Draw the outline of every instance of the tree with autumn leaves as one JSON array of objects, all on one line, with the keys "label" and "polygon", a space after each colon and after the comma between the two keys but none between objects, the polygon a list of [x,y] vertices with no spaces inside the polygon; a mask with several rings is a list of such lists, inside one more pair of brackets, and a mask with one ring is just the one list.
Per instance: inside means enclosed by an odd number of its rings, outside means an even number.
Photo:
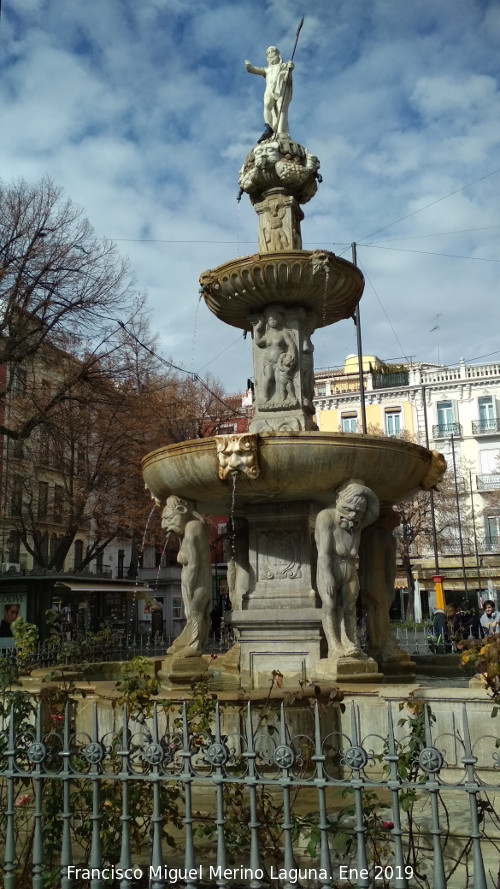
[{"label": "tree with autumn leaves", "polygon": [[3,561],[21,542],[39,568],[62,571],[77,534],[86,540],[79,568],[86,569],[115,537],[135,540],[133,551],[137,554],[151,503],[140,474],[140,459],[150,450],[175,441],[200,435],[207,418],[230,414],[219,387],[180,372],[158,357],[149,327],[145,299],[137,291],[127,265],[110,242],[95,237],[88,219],[46,178],[33,187],[23,182],[8,186],[0,184],[0,433],[3,437],[2,486]]}]

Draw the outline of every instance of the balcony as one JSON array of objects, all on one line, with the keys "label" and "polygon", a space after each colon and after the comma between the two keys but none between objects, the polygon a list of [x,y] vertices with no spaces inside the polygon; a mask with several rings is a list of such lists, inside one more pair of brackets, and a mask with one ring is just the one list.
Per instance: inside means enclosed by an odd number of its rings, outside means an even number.
[{"label": "balcony", "polygon": [[399,371],[401,372],[387,373],[372,373],[373,389],[396,388],[409,385],[409,371]]},{"label": "balcony", "polygon": [[489,491],[496,490],[500,489],[500,474],[487,474],[483,475],[476,475],[477,491]]},{"label": "balcony", "polygon": [[433,425],[432,430],[432,435],[434,440],[438,439],[451,437],[452,435],[456,438],[462,438],[462,426],[458,423],[445,423],[441,424]]},{"label": "balcony", "polygon": [[495,435],[500,433],[500,418],[490,418],[488,419],[484,419],[472,422],[472,432],[474,436],[483,435]]}]

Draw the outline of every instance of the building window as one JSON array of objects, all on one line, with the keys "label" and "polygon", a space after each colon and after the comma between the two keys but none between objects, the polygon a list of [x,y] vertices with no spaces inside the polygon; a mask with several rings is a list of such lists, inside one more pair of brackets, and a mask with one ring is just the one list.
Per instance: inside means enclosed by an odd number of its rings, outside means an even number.
[{"label": "building window", "polygon": [[20,460],[24,460],[24,444],[23,440],[17,439],[19,440],[9,440],[8,445],[9,456],[13,459]]},{"label": "building window", "polygon": [[491,548],[495,549],[498,545],[500,534],[500,515],[492,515],[486,517],[486,538],[485,543],[487,548]]},{"label": "building window", "polygon": [[64,508],[64,490],[63,486],[59,485],[55,485],[54,491],[54,495],[53,518],[54,522],[59,524],[63,522]]},{"label": "building window", "polygon": [[8,561],[12,563],[20,563],[20,535],[19,531],[14,530],[10,532],[7,547]]},{"label": "building window", "polygon": [[386,435],[391,436],[396,436],[400,434],[401,430],[401,410],[387,410],[385,413],[385,427]]},{"label": "building window", "polygon": [[453,409],[453,405],[451,401],[445,401],[437,403],[438,426],[441,432],[452,432],[454,423]]},{"label": "building window", "polygon": [[22,495],[23,491],[22,478],[20,475],[14,475],[12,481],[10,512],[12,516],[20,516],[22,512]]},{"label": "building window", "polygon": [[47,518],[48,508],[48,496],[49,486],[47,482],[40,482],[38,490],[38,520],[44,520]]},{"label": "building window", "polygon": [[492,449],[487,449],[479,451],[479,457],[481,472],[484,475],[489,475],[491,474],[500,475],[500,448],[494,448]]},{"label": "building window", "polygon": [[326,382],[322,383],[317,383],[316,386],[316,395],[317,397],[321,397],[326,396]]},{"label": "building window", "polygon": [[118,579],[123,579],[124,574],[124,570],[125,552],[123,549],[119,549],[117,559],[117,575]]},{"label": "building window", "polygon": [[[494,413],[494,405],[492,396],[483,396],[478,398],[479,424],[479,430],[477,431],[484,432],[490,430],[496,430],[497,432],[496,419]],[[475,427],[473,423],[473,432]]]},{"label": "building window", "polygon": [[13,370],[12,385],[12,392],[13,396],[23,398],[26,396],[26,389],[27,373],[25,369],[17,367]]},{"label": "building window", "polygon": [[40,463],[45,466],[51,466],[51,441],[49,435],[46,430],[42,430],[40,434]]},{"label": "building window", "polygon": [[343,414],[341,418],[341,428],[343,432],[357,432],[358,425],[357,420],[357,413],[351,413],[349,414]]},{"label": "building window", "polygon": [[175,618],[181,618],[182,614],[182,601],[181,597],[172,597],[172,616],[175,620]]},{"label": "building window", "polygon": [[83,541],[79,540],[75,540],[74,547],[74,570],[77,571],[81,568],[83,560]]},{"label": "building window", "polygon": [[103,571],[104,551],[102,550],[97,554],[96,559],[96,571],[99,575],[103,573]]}]

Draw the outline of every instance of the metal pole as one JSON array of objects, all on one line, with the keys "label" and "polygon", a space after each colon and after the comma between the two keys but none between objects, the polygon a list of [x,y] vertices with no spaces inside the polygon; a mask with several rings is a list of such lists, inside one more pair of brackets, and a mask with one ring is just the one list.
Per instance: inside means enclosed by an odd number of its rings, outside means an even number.
[{"label": "metal pole", "polygon": [[[440,575],[438,550],[435,514],[434,492],[431,488],[430,495],[431,517],[431,522],[433,539],[433,543],[435,566],[435,575]],[[426,446],[429,450],[429,444],[428,423],[426,401],[426,389],[425,385],[422,385],[422,396],[424,416],[424,423]]]},{"label": "metal pole", "polygon": [[472,475],[472,471],[469,469],[470,485],[471,503],[472,515],[473,531],[475,551],[476,563],[478,579],[478,584],[479,592],[480,594],[482,588],[480,570],[480,564],[478,550],[478,546],[476,529],[475,516],[473,494]]},{"label": "metal pole", "polygon": [[452,458],[453,462],[454,478],[457,512],[457,519],[459,535],[462,568],[464,583],[464,589],[466,596],[468,593],[467,579],[464,556],[462,533],[461,519],[459,499],[457,480],[454,439],[454,436],[452,432],[451,437]]},{"label": "metal pole", "polygon": [[[290,77],[290,69],[288,69],[287,76],[284,85],[279,112],[276,123],[276,132],[272,134],[275,136],[279,129],[281,115],[283,108],[287,88]],[[304,21],[304,16],[302,16],[301,20],[297,29],[295,41],[290,60],[290,64],[293,61],[299,37]]]},{"label": "metal pole", "polygon": [[[362,352],[361,329],[359,306],[358,302],[353,318],[356,328],[357,347],[359,380],[362,430],[364,435],[367,431],[365,397],[363,371],[363,357]],[[352,262],[357,268],[357,260],[356,243],[352,242]]]}]

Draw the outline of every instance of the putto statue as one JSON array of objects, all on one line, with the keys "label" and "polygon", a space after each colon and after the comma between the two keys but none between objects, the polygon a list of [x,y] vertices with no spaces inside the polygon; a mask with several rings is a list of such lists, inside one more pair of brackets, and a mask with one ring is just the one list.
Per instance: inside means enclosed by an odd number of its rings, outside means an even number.
[{"label": "putto statue", "polygon": [[379,512],[379,501],[373,491],[361,483],[348,481],[339,488],[333,506],[320,511],[316,519],[315,536],[318,554],[317,571],[317,584],[322,603],[322,618],[323,628],[328,645],[328,658],[349,657],[364,657],[357,641],[356,606],[359,590],[358,569],[358,551],[362,530],[377,519]]},{"label": "putto statue", "polygon": [[246,59],[245,66],[247,72],[265,77],[266,83],[264,94],[264,106],[263,113],[266,129],[258,141],[262,142],[278,134],[289,136],[288,119],[288,109],[292,96],[292,77],[291,72],[294,67],[293,60],[287,63],[282,60],[279,50],[275,46],[271,46],[266,50],[267,67],[255,67]]},{"label": "putto statue", "polygon": [[181,546],[176,560],[182,565],[181,580],[181,589],[186,619],[186,624],[180,635],[174,641],[166,653],[177,658],[198,657],[203,653],[209,635],[209,615],[211,607],[211,574],[209,536],[208,527],[204,519],[195,509],[192,501],[173,495],[167,499],[162,515],[162,527],[168,532],[174,533],[181,538]]}]

